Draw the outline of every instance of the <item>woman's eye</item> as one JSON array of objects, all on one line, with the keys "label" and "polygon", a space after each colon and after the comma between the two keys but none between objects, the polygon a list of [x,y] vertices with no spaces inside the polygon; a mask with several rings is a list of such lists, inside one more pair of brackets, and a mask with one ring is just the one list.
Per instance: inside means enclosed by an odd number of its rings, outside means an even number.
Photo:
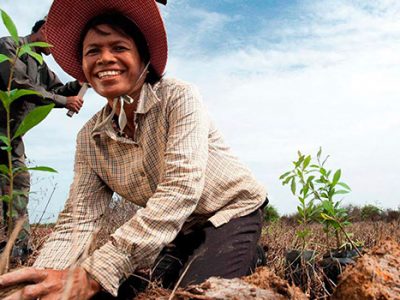
[{"label": "woman's eye", "polygon": [[124,46],[116,46],[115,45],[114,50],[120,52],[125,51],[128,49]]},{"label": "woman's eye", "polygon": [[90,49],[88,49],[85,54],[86,55],[90,56],[91,55],[97,54],[98,53],[98,49],[94,48]]}]

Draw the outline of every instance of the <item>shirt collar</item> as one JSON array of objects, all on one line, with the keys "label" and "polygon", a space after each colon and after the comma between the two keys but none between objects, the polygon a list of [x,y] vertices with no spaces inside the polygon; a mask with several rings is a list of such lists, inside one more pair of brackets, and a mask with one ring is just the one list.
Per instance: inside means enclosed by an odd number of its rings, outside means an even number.
[{"label": "shirt collar", "polygon": [[146,114],[156,103],[160,102],[160,100],[156,93],[160,86],[160,82],[158,82],[153,86],[149,85],[151,84],[146,83],[144,84],[141,92],[139,98],[138,106],[136,112],[138,114]]},{"label": "shirt collar", "polygon": [[[92,137],[99,135],[104,132],[114,139],[118,136],[117,135],[112,125],[113,111],[107,103],[99,113],[99,115],[91,132]],[[156,104],[161,101],[159,97],[158,97],[156,93],[160,86],[159,82],[152,86],[146,82],[143,86],[139,98],[136,114],[145,114]]]}]

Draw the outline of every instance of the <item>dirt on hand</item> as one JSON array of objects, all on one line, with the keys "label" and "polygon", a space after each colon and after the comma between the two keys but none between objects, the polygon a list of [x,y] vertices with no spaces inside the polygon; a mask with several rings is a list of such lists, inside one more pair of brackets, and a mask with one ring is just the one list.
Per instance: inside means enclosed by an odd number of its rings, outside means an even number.
[{"label": "dirt on hand", "polygon": [[393,240],[388,239],[376,246],[361,258],[359,258],[355,266],[349,268],[342,274],[341,279],[331,299],[343,300],[360,299],[366,300],[381,299],[400,299],[400,244]]}]

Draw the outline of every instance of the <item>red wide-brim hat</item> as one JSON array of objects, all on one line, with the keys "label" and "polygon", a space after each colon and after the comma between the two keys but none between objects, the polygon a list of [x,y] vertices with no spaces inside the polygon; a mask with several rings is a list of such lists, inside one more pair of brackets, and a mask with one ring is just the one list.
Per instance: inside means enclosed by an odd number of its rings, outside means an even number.
[{"label": "red wide-brim hat", "polygon": [[81,37],[81,33],[87,23],[94,17],[101,14],[109,12],[116,12],[120,13],[128,18],[137,25],[143,34],[147,42],[150,55],[150,63],[159,76],[163,75],[166,66],[168,50],[165,26],[158,7],[155,0],[54,0],[47,17],[45,31],[47,42],[53,45],[51,52],[55,60],[62,68],[66,72],[78,80],[85,82],[87,81],[82,69],[81,55],[79,52],[79,45]]}]

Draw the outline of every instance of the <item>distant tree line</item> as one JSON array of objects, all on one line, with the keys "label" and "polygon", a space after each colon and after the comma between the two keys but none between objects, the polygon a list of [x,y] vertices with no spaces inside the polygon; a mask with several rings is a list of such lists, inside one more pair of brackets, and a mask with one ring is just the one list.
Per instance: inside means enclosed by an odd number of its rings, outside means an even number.
[{"label": "distant tree line", "polygon": [[[369,204],[363,206],[349,205],[345,207],[349,216],[351,222],[372,221],[380,221],[389,222],[400,221],[400,207],[397,209],[382,209],[375,205]],[[264,209],[264,218],[266,222],[274,222],[280,220],[294,225],[298,223],[298,213],[291,214],[287,215],[280,215],[277,210],[273,205],[267,205]],[[314,221],[317,222],[319,221],[317,216]]]}]

